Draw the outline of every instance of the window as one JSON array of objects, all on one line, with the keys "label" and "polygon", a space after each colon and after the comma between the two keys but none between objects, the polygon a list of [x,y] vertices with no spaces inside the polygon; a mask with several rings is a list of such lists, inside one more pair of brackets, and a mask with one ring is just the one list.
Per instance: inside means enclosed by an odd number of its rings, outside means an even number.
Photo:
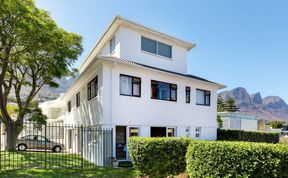
[{"label": "window", "polygon": [[110,41],[110,53],[113,53],[115,50],[115,35]]},{"label": "window", "polygon": [[170,137],[175,137],[175,128],[167,128],[167,136]]},{"label": "window", "polygon": [[120,74],[120,95],[130,96],[134,96],[139,97],[141,96],[141,78],[137,77],[129,76]]},{"label": "window", "polygon": [[155,54],[157,54],[168,58],[172,58],[172,46],[153,40],[143,37],[141,37],[141,50]]},{"label": "window", "polygon": [[200,138],[201,136],[201,127],[196,127],[195,130],[195,136],[196,138]]},{"label": "window", "polygon": [[198,89],[196,91],[196,103],[197,105],[201,105],[210,106],[210,100],[211,92],[209,91]]},{"label": "window", "polygon": [[186,87],[185,91],[186,89],[185,93],[186,101],[186,103],[190,103],[190,95],[191,91],[190,87]]},{"label": "window", "polygon": [[130,127],[129,130],[129,137],[136,136],[140,135],[139,134],[139,129],[136,127]]},{"label": "window", "polygon": [[79,107],[80,105],[80,93],[79,91],[76,95],[76,107]]},{"label": "window", "polygon": [[71,100],[70,100],[67,105],[68,109],[68,112],[71,112]]},{"label": "window", "polygon": [[172,47],[163,43],[159,42],[158,43],[158,55],[165,56],[163,57],[171,58],[171,54],[172,56],[171,51],[172,51],[171,49]]},{"label": "window", "polygon": [[151,98],[153,99],[157,99],[171,101],[177,101],[177,85],[175,84],[173,84],[162,82],[152,80],[151,83]]},{"label": "window", "polygon": [[89,100],[97,96],[98,92],[98,76],[97,76],[89,82],[87,86],[87,96],[88,100]]}]

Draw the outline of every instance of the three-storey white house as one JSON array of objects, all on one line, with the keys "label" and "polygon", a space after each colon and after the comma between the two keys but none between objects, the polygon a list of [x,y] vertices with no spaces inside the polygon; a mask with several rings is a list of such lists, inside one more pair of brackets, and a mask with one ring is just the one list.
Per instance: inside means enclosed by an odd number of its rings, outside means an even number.
[{"label": "three-storey white house", "polygon": [[65,116],[64,123],[80,124],[87,125],[97,125],[103,128],[113,128],[113,154],[118,160],[127,159],[128,156],[126,147],[129,137],[134,136],[159,137],[158,136],[178,137],[187,136],[197,139],[202,139],[215,140],[217,136],[217,123],[216,119],[217,111],[217,90],[224,87],[224,86],[193,75],[187,74],[187,54],[195,45],[157,31],[121,17],[117,16],[114,19],[80,67],[80,74],[78,78],[61,99],[67,104],[67,110]]}]

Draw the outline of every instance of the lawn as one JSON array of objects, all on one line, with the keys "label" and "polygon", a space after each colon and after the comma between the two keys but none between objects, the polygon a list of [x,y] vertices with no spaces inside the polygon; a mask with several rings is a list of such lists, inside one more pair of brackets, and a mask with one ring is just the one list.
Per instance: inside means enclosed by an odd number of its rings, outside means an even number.
[{"label": "lawn", "polygon": [[81,155],[74,154],[60,153],[47,153],[39,152],[1,152],[0,167],[0,177],[50,177],[86,177],[133,177],[137,177],[137,172],[133,169],[123,169],[105,168],[97,167],[93,164],[81,158]]},{"label": "lawn", "polygon": [[35,168],[19,170],[11,171],[5,171],[0,173],[0,177],[7,177],[11,178],[18,177],[33,178],[33,177],[54,178],[61,178],[65,177],[74,178],[84,177],[109,178],[132,178],[137,177],[137,172],[133,169],[104,168],[96,167],[92,169],[75,170],[69,169],[53,170],[49,169],[45,170],[46,169],[35,169]]}]

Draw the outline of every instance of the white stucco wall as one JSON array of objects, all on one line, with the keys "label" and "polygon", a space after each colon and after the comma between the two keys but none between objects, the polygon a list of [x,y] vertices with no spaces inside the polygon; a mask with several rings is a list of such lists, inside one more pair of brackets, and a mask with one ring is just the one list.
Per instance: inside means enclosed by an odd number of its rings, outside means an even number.
[{"label": "white stucco wall", "polygon": [[[201,139],[216,139],[217,122],[216,119],[216,107],[217,87],[214,85],[188,79],[171,75],[157,71],[152,71],[147,69],[143,69],[121,64],[112,65],[107,64],[103,66],[104,76],[109,76],[107,79],[112,77],[112,82],[104,83],[104,90],[109,99],[104,99],[104,103],[109,103],[104,106],[104,115],[108,116],[111,115],[111,117],[105,117],[102,124],[109,125],[118,125],[143,127],[141,133],[145,136],[150,136],[150,128],[151,126],[172,127],[176,127],[178,136],[187,136],[186,129],[188,126],[190,129],[188,135],[193,137],[195,134],[194,132],[196,127],[201,127],[202,129]],[[155,80],[177,84],[177,102],[159,100],[151,99],[151,80]],[[122,96],[119,92],[119,78],[120,74],[123,74],[140,77],[141,79],[141,97]],[[204,89],[211,91],[211,106],[202,106],[196,105],[196,88]],[[187,86],[191,87],[191,103],[185,103],[185,87]],[[145,129],[147,126],[149,129]]]},{"label": "white stucco wall", "polygon": [[[181,73],[187,73],[187,49],[174,44],[172,42],[162,39],[157,36],[143,32],[131,30],[131,29],[121,26],[114,35],[115,37],[115,45],[116,45],[114,53],[110,54],[109,40],[101,51],[100,55],[108,55],[134,61],[143,64],[156,67]],[[141,50],[141,36],[143,36],[166,44],[172,46],[172,59],[168,58],[154,54],[146,52]]]},{"label": "white stucco wall", "polygon": [[250,131],[258,131],[258,122],[259,121],[255,120],[242,119],[241,122],[241,130]]},{"label": "white stucco wall", "polygon": [[[65,123],[74,124],[93,125],[97,125],[102,124],[103,116],[103,68],[101,64],[97,60],[97,62],[89,66],[86,71],[84,71],[78,79],[64,96],[64,99],[66,103],[66,107],[67,109],[67,104],[71,99],[71,105],[72,107],[71,112],[66,111]],[[98,95],[92,99],[87,102],[87,84],[96,76],[98,76]],[[76,108],[76,94],[80,91],[80,106]]]}]

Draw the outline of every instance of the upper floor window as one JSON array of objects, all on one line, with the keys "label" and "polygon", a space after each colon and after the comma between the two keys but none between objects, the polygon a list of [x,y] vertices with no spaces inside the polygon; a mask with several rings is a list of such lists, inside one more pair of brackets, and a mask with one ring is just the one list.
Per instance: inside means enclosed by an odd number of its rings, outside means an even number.
[{"label": "upper floor window", "polygon": [[130,76],[121,74],[120,77],[120,95],[133,96],[141,97],[141,78],[137,77]]},{"label": "upper floor window", "polygon": [[71,99],[69,102],[68,100],[67,107],[68,112],[71,112],[72,107],[71,104]]},{"label": "upper floor window", "polygon": [[210,106],[210,104],[211,92],[206,90],[198,89],[196,91],[196,103],[197,105],[201,105]]},{"label": "upper floor window", "polygon": [[79,91],[76,95],[76,107],[79,107],[80,105],[80,93]]},{"label": "upper floor window", "polygon": [[146,51],[151,53],[160,55],[168,58],[172,58],[172,46],[153,40],[143,37],[141,37],[141,50]]},{"label": "upper floor window", "polygon": [[186,103],[190,103],[190,97],[191,93],[190,95],[191,91],[190,87],[186,87],[185,89],[185,93]]},{"label": "upper floor window", "polygon": [[115,35],[110,41],[110,53],[113,53],[115,50]]},{"label": "upper floor window", "polygon": [[87,96],[88,100],[89,100],[97,96],[98,92],[98,76],[97,76],[91,80],[87,85]]},{"label": "upper floor window", "polygon": [[177,86],[176,84],[172,84],[163,82],[157,81],[152,80],[151,83],[151,98],[153,99],[157,99],[171,101],[177,101]]}]

